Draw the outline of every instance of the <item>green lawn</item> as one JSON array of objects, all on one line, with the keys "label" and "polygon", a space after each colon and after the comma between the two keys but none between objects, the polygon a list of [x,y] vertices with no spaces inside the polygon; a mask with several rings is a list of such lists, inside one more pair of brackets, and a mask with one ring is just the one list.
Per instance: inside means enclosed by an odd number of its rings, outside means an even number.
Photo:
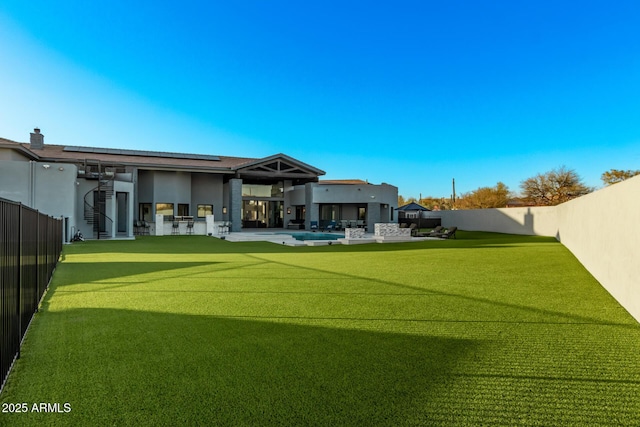
[{"label": "green lawn", "polygon": [[[155,426],[274,425],[366,426],[439,425],[444,426],[515,425],[640,425],[640,325],[597,283],[568,251],[553,239],[483,233],[458,232],[458,240],[348,246],[290,247],[266,243],[234,243],[199,236],[145,237],[132,242],[96,241],[67,245],[49,291],[27,337],[21,357],[0,397],[2,404],[27,403],[30,413],[0,413],[1,425]],[[38,403],[57,403],[69,413],[35,413],[30,410]]]}]

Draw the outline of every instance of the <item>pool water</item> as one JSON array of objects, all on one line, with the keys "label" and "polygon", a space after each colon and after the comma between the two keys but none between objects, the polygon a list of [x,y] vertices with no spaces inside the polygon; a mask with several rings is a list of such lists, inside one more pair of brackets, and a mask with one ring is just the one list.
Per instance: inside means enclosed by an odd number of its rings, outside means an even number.
[{"label": "pool water", "polygon": [[340,238],[344,238],[345,236],[340,234],[328,233],[280,233],[285,234],[291,235],[294,239],[302,241],[307,240],[336,240]]}]

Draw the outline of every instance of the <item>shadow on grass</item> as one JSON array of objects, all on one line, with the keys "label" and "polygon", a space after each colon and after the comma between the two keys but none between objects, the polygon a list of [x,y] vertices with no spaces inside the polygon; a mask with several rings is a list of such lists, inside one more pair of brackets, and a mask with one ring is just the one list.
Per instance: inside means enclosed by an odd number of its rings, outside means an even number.
[{"label": "shadow on grass", "polygon": [[[518,313],[515,320],[490,319],[489,323],[563,323],[609,325],[616,325],[636,330],[638,326],[635,322],[627,323],[608,321],[594,317],[497,300],[472,293],[468,294],[444,291],[423,286],[410,285],[394,281],[361,275],[305,266],[262,258],[257,254],[246,254],[245,258],[252,261],[244,265],[232,262],[103,262],[75,263],[67,262],[58,267],[52,288],[53,292],[68,293],[114,292],[149,293],[167,292],[172,293],[264,294],[364,295],[368,296],[429,295],[451,299],[453,305],[460,304],[487,307],[486,311],[504,310],[513,314]],[[192,277],[207,274],[207,280],[215,280],[215,276],[226,271],[237,271],[244,268],[252,269],[258,266],[272,264],[283,266],[292,271],[299,270],[318,273],[318,278],[330,274],[332,279],[338,279],[346,283],[365,280],[372,285],[380,285],[381,292],[369,291],[353,292],[348,289],[323,292],[313,288],[280,291],[276,289],[218,289],[214,286],[194,289],[188,285]],[[165,281],[175,280],[183,286],[158,287],[154,285],[159,278]],[[430,321],[434,319],[367,319],[372,320]],[[82,289],[66,290],[64,287],[82,283]],[[449,320],[453,322],[483,322],[479,319],[470,320]],[[311,317],[298,316],[281,319],[315,319]],[[190,271],[194,267],[212,267],[216,268],[203,271],[198,269]],[[48,304],[49,298],[44,298],[43,307]],[[150,285],[140,288],[136,285]]]},{"label": "shadow on grass", "polygon": [[[66,261],[57,267],[55,278],[55,288],[81,283],[99,285],[105,285],[114,279],[121,279],[134,277],[140,275],[146,275],[150,273],[156,273],[161,274],[165,279],[172,276],[187,278],[189,275],[181,271],[189,268],[222,264],[217,262],[153,262],[149,261],[139,262],[91,262],[75,263]],[[149,282],[148,278],[142,281],[130,280],[125,282],[122,286]],[[95,286],[90,290],[95,291]],[[229,268],[237,268],[237,265]],[[114,286],[110,283],[110,287]]]},{"label": "shadow on grass", "polygon": [[[610,370],[620,360],[596,360],[605,354],[614,355],[590,332],[576,340],[584,351],[590,348],[599,355],[587,359],[600,365],[601,371],[558,366],[546,359],[564,361],[558,342],[549,347],[544,332],[516,342],[368,331],[324,326],[314,323],[284,323],[275,319],[260,321],[236,318],[108,309],[74,309],[65,311],[43,312],[30,334],[20,360],[2,396],[1,402],[68,402],[73,410],[66,414],[3,414],[11,425],[281,425],[348,426],[457,425],[637,425],[640,402],[640,377],[629,362],[616,377]],[[529,351],[541,344],[541,358]],[[627,343],[624,352],[632,351],[634,344]],[[577,362],[581,357],[566,355]]]},{"label": "shadow on grass", "polygon": [[[468,295],[438,290],[380,279],[373,277],[363,277],[356,274],[342,273],[333,273],[342,279],[360,280],[364,279],[371,283],[375,283],[387,287],[410,291],[412,295],[426,294],[451,298],[459,301],[469,302],[476,305],[490,307],[490,310],[514,310],[526,313],[537,320],[524,321],[520,318],[514,322],[495,320],[490,321],[494,323],[567,323],[622,326],[634,330],[638,330],[638,324],[630,319],[630,323],[606,322],[598,318],[573,314],[565,312],[534,307],[521,304],[516,304],[479,296],[472,294]],[[256,255],[247,255],[247,257],[253,258],[259,263],[269,262],[295,268],[326,273],[326,270],[310,267],[304,267],[294,264],[263,259]],[[476,320],[461,322],[478,322]],[[391,296],[396,294],[386,293]],[[550,317],[553,321],[548,320]]]},{"label": "shadow on grass", "polygon": [[40,423],[68,425],[398,425],[424,422],[440,409],[429,404],[430,396],[437,394],[452,367],[475,351],[480,343],[471,340],[363,331],[267,321],[104,309],[75,309],[66,311],[42,313],[41,320],[31,333],[22,358],[3,394],[3,401],[40,401],[69,402],[73,410],[68,414],[20,414],[11,418],[15,425],[36,425]]}]

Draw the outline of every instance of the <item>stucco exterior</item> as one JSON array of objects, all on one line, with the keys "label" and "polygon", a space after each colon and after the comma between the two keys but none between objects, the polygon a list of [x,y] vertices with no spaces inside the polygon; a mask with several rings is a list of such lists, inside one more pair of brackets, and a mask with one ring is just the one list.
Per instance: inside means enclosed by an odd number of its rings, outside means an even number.
[{"label": "stucco exterior", "polygon": [[[69,233],[80,231],[88,238],[131,238],[142,228],[146,233],[160,230],[153,226],[159,213],[163,216],[163,221],[186,217],[202,223],[193,228],[204,233],[206,217],[210,216],[220,223],[230,224],[231,231],[240,231],[244,228],[285,228],[292,220],[298,224],[321,220],[328,204],[333,209],[330,215],[363,220],[364,215],[368,224],[393,221],[393,211],[397,202],[397,188],[386,184],[353,185],[354,180],[324,185],[318,180],[325,172],[282,153],[260,159],[181,153],[172,153],[78,146],[48,145],[39,129],[34,129],[29,143],[21,143],[0,138],[0,197],[21,202],[51,215],[65,216],[69,229],[65,234],[69,240]],[[150,227],[140,226],[140,222],[150,223]]]},{"label": "stucco exterior", "polygon": [[65,240],[68,240],[72,229],[76,226],[78,217],[75,209],[77,198],[76,184],[77,169],[75,165],[64,163],[50,163],[27,161],[22,156],[17,160],[0,160],[0,197],[20,203],[56,218],[64,218]]}]

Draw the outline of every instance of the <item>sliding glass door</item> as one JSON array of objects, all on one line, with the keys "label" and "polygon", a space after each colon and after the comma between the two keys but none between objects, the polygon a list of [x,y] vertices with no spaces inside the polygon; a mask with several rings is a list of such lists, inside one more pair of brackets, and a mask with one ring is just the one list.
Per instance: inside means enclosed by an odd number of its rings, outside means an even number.
[{"label": "sliding glass door", "polygon": [[282,228],[284,215],[283,208],[283,202],[276,200],[243,200],[242,214],[243,222],[243,228]]}]

